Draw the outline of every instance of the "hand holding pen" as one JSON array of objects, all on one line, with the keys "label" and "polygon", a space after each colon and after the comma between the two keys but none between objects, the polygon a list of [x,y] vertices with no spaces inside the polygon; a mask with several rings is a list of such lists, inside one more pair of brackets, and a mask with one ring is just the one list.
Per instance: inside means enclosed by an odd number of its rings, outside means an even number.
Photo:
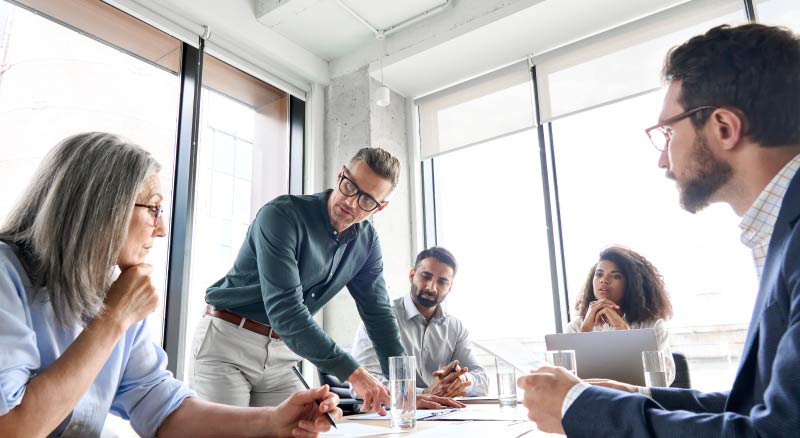
[{"label": "hand holding pen", "polygon": [[473,384],[465,376],[469,369],[466,367],[460,367],[457,359],[450,363],[439,370],[433,372],[432,375],[436,378],[435,383],[425,390],[426,393],[447,397],[455,397],[467,395],[467,387]]},{"label": "hand holding pen", "polygon": [[[292,366],[292,369],[302,384],[306,389],[311,389],[296,366]],[[335,422],[329,412],[325,411],[323,413],[328,422],[335,428],[337,427]],[[319,406],[320,404],[319,399],[315,399],[315,404]]]}]

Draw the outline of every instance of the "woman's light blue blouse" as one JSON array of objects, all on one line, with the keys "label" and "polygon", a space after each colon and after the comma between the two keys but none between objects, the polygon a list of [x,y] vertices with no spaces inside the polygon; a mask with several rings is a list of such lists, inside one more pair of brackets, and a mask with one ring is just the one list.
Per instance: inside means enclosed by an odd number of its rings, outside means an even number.
[{"label": "woman's light blue blouse", "polygon": [[[154,437],[159,426],[192,392],[166,370],[167,357],[163,349],[151,341],[146,322],[139,322],[129,328],[119,340],[99,374],[69,416],[53,431],[52,436],[100,436],[108,412],[130,421],[134,430],[143,437]],[[64,353],[83,330],[79,325],[66,329],[59,327],[55,321],[53,310],[44,293],[36,294],[26,273],[11,247],[0,241],[0,417],[21,403],[28,383],[35,375],[48,367]]]}]

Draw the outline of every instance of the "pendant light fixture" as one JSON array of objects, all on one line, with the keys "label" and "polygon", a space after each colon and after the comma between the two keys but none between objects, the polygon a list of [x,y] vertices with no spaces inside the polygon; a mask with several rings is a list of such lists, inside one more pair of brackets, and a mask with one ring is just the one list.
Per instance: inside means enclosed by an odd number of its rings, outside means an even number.
[{"label": "pendant light fixture", "polygon": [[384,85],[383,66],[383,60],[385,53],[385,36],[382,30],[376,34],[376,38],[381,42],[381,52],[379,60],[380,66],[380,86],[376,88],[376,106],[385,107],[390,104],[390,89]]}]

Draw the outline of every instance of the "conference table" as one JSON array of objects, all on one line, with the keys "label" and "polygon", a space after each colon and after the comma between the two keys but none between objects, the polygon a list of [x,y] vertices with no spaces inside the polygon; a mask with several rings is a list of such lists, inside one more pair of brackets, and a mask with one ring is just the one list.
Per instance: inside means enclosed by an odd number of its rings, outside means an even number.
[{"label": "conference table", "polygon": [[[343,417],[339,422],[339,430],[334,430],[322,436],[339,437],[373,436],[384,438],[429,438],[466,437],[519,438],[540,438],[563,437],[563,435],[546,433],[538,430],[533,422],[528,421],[526,408],[520,404],[515,407],[501,407],[496,403],[468,404],[466,408],[429,419],[418,420],[414,428],[407,431],[392,431],[390,419],[372,419],[375,415],[365,414]],[[361,425],[368,426],[376,433],[370,434],[369,430],[358,433]],[[351,430],[349,424],[355,424]],[[419,411],[423,416],[426,411]],[[371,419],[359,419],[365,417]]]}]

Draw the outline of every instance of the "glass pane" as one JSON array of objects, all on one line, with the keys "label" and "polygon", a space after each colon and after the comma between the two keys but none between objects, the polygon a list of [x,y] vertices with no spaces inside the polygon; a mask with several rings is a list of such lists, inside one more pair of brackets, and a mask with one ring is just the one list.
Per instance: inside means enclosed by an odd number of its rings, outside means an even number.
[{"label": "glass pane", "polygon": [[765,1],[760,1],[756,2],[756,15],[760,23],[771,25],[779,25],[788,27],[796,33],[800,33],[800,3],[796,0],[769,0]]},{"label": "glass pane", "polygon": [[677,189],[657,166],[658,154],[644,134],[643,128],[652,125],[657,118],[663,99],[663,91],[646,95],[556,121],[553,128],[569,295],[573,305],[583,286],[587,273],[603,247],[614,244],[627,246],[648,258],[662,273],[671,296],[675,315],[668,323],[673,351],[685,353],[689,361],[693,386],[701,390],[730,390],[740,355],[757,288],[755,268],[749,252],[739,241],[739,220],[727,206],[716,204],[694,216],[679,208]]},{"label": "glass pane", "polygon": [[[555,331],[546,228],[544,218],[537,135],[535,130],[528,130],[502,139],[457,151],[435,158],[437,228],[438,244],[452,251],[459,263],[459,270],[454,280],[452,292],[445,303],[447,310],[464,322],[473,340],[494,344],[517,341],[531,351],[544,351],[544,335]],[[494,386],[493,357],[476,349]]]},{"label": "glass pane", "polygon": [[202,317],[205,307],[205,291],[213,283],[225,275],[231,267],[243,241],[250,223],[262,205],[277,196],[288,193],[288,95],[206,54],[204,58],[203,87],[201,98],[201,118],[191,262],[189,306],[187,311],[185,365],[179,376],[185,380],[192,369],[192,347],[195,328]]},{"label": "glass pane", "polygon": [[[0,130],[5,138],[0,146],[0,216],[4,220],[46,153],[59,141],[70,135],[86,131],[106,131],[127,137],[151,152],[162,165],[161,182],[165,196],[164,205],[169,207],[171,200],[179,92],[179,78],[175,73],[123,52],[24,9],[0,1],[0,52],[3,68],[0,84]],[[153,281],[163,291],[166,287],[167,251],[168,237],[156,240],[148,261],[154,266]],[[140,33],[129,38],[140,38],[139,49],[149,48],[143,41],[169,41],[170,37],[137,21]],[[163,324],[163,299],[162,304],[152,318],[153,340],[161,343]],[[98,2],[103,14],[116,13],[121,23],[135,20]],[[181,44],[173,39],[174,48]]]}]

